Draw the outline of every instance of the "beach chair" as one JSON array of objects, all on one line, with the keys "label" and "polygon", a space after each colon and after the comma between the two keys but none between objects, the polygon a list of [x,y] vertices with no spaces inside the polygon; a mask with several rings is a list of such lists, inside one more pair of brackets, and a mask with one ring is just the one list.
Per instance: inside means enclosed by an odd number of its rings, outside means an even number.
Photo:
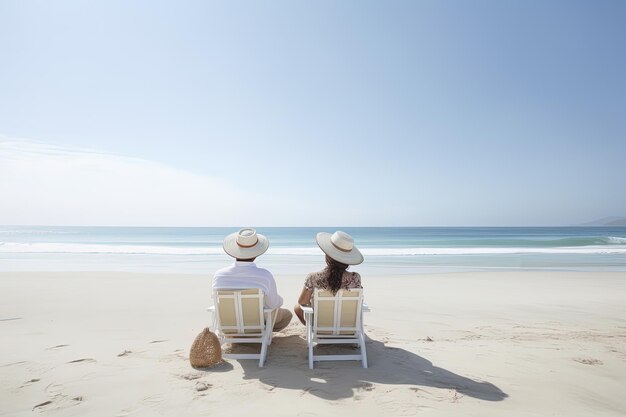
[{"label": "beach chair", "polygon": [[[305,315],[309,364],[309,368],[313,369],[315,361],[361,360],[363,368],[367,368],[367,356],[362,318],[363,312],[370,310],[363,302],[363,289],[339,290],[334,296],[330,291],[315,289],[313,295],[313,306],[301,306]],[[313,355],[313,348],[319,344],[356,344],[360,350],[360,354],[350,355]]]},{"label": "beach chair", "polygon": [[266,357],[268,348],[272,340],[272,332],[278,309],[264,309],[264,294],[262,290],[256,289],[215,289],[213,293],[214,305],[208,309],[213,315],[212,327],[220,341],[220,345],[240,343],[258,343],[262,346],[259,354],[223,354],[223,358],[234,359],[259,359],[259,367],[263,367]]}]

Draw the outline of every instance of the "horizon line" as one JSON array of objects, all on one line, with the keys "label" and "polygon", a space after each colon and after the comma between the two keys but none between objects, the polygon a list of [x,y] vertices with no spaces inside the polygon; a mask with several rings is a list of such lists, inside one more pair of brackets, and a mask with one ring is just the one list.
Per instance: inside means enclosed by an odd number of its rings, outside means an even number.
[{"label": "horizon line", "polygon": [[10,227],[52,227],[83,228],[219,228],[240,229],[244,227],[265,228],[359,228],[524,228],[528,227],[539,228],[591,227],[626,227],[626,225],[587,225],[583,224],[561,225],[501,225],[497,226],[493,225],[473,225],[451,226],[443,226],[439,225],[435,226],[399,225],[388,226],[372,225],[367,226],[359,225],[346,226],[348,225],[336,226],[319,225],[307,226],[268,226],[264,225],[256,226],[243,226],[239,225],[235,226],[230,225],[226,226],[182,226],[170,225],[156,226],[152,225],[148,226],[126,225],[56,225],[34,224],[29,225],[23,224],[18,225],[0,225],[1,228]]}]

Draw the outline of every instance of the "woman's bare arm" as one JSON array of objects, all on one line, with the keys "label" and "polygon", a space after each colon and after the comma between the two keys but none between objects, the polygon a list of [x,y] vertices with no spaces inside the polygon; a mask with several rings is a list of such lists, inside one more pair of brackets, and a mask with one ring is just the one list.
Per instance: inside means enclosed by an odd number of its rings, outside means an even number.
[{"label": "woman's bare arm", "polygon": [[312,291],[312,290],[305,288],[303,288],[303,289],[300,296],[297,302],[301,305],[309,305],[311,301]]},{"label": "woman's bare arm", "polygon": [[306,324],[304,318],[304,313],[300,305],[310,305],[311,299],[312,291],[304,287],[298,300],[298,304],[294,307],[294,311],[296,315],[302,324]]}]

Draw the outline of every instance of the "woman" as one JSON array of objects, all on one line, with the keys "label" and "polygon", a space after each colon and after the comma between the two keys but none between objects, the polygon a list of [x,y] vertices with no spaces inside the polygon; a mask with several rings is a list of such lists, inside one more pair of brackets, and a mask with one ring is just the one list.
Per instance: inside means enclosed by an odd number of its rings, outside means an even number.
[{"label": "woman", "polygon": [[332,234],[322,232],[317,234],[316,241],[321,250],[326,254],[326,261],[327,267],[318,272],[308,274],[305,280],[304,287],[298,301],[299,304],[294,307],[294,311],[302,324],[306,324],[304,318],[304,314],[301,305],[310,305],[314,288],[329,290],[335,295],[339,289],[361,288],[361,278],[358,273],[346,271],[349,265],[357,265],[363,262],[363,256],[360,252],[354,245],[354,241],[350,235],[341,231],[337,231]]}]

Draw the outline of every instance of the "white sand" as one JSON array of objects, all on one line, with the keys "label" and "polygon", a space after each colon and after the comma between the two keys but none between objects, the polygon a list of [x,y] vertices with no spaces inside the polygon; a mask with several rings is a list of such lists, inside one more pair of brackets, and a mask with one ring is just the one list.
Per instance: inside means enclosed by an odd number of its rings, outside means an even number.
[{"label": "white sand", "polygon": [[[382,416],[426,415],[503,416],[624,416],[626,410],[626,273],[493,272],[395,277],[364,277],[366,298],[373,311],[365,317],[370,368],[363,370],[358,362],[326,362],[309,371],[302,326],[294,322],[273,340],[266,367],[260,369],[255,361],[231,361],[211,371],[194,370],[187,362],[188,350],[197,333],[209,322],[209,277],[113,273],[2,273],[0,282],[0,416],[44,414],[54,416],[308,416],[349,415]],[[278,277],[278,285],[289,307],[296,301],[303,277]],[[209,388],[198,392],[200,384]]]}]

